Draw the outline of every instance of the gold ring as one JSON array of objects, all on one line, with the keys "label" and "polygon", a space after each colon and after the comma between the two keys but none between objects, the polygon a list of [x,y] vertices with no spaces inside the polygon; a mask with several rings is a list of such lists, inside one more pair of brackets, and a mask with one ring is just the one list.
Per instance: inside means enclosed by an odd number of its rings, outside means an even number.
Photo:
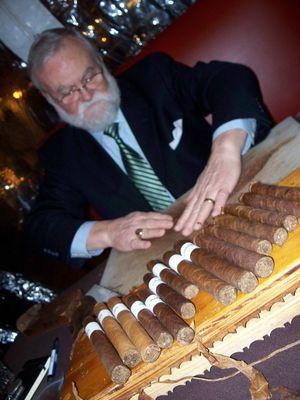
[{"label": "gold ring", "polygon": [[206,198],[205,197],[204,202],[208,202],[214,205],[215,204],[215,200],[211,198]]},{"label": "gold ring", "polygon": [[139,228],[140,229],[136,229],[135,232],[136,236],[141,239],[143,239],[143,229]]}]

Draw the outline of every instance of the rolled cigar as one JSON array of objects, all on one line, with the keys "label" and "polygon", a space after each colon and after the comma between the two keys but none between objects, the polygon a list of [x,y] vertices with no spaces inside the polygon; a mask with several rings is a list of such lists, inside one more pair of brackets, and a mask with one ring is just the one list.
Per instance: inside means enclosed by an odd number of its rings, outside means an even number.
[{"label": "rolled cigar", "polygon": [[175,246],[175,250],[181,253],[184,258],[193,263],[202,267],[224,281],[235,287],[245,293],[248,293],[252,291],[257,287],[258,283],[256,276],[251,272],[243,269],[229,262],[225,259],[219,257],[202,249],[190,242],[179,241]]},{"label": "rolled cigar", "polygon": [[155,295],[147,288],[142,288],[137,291],[137,295],[150,311],[154,313],[160,321],[177,341],[180,345],[185,345],[192,342],[194,338],[195,334],[193,329],[182,319],[168,306],[156,295]]},{"label": "rolled cigar", "polygon": [[118,297],[111,297],[108,301],[108,305],[113,314],[120,324],[132,342],[136,347],[139,351],[144,362],[153,362],[159,357],[160,353],[160,349],[158,345],[152,340],[148,334],[129,310]]},{"label": "rolled cigar", "polygon": [[288,231],[292,231],[296,229],[298,222],[297,218],[295,216],[282,213],[275,211],[261,209],[239,204],[231,204],[224,207],[224,212],[235,216],[245,218],[249,220],[254,222],[258,222],[279,227],[284,227]]},{"label": "rolled cigar", "polygon": [[161,348],[171,348],[173,341],[173,337],[160,322],[154,314],[150,310],[146,308],[145,304],[134,294],[129,294],[123,297],[124,302],[130,309],[133,314],[138,320],[150,336],[157,344]]},{"label": "rolled cigar", "polygon": [[236,245],[244,248],[248,250],[256,252],[260,254],[268,255],[272,250],[272,243],[268,240],[257,238],[246,233],[236,231],[231,229],[227,229],[226,227],[215,225],[210,225],[206,227],[202,231],[204,235],[210,235]]},{"label": "rolled cigar", "polygon": [[131,372],[123,363],[121,359],[115,349],[111,343],[107,338],[104,332],[98,323],[92,318],[88,316],[84,319],[83,324],[86,333],[92,345],[98,356],[108,372],[109,375],[114,383],[120,384],[124,384],[130,378]]},{"label": "rolled cigar", "polygon": [[194,243],[198,246],[207,250],[213,252],[217,255],[225,258],[229,261],[241,267],[254,273],[256,276],[265,278],[269,276],[273,271],[274,267],[274,263],[273,259],[269,256],[263,256],[257,253],[244,249],[240,247],[216,238],[209,236],[204,236],[200,234],[194,238]]},{"label": "rolled cigar", "polygon": [[156,294],[169,306],[178,314],[185,319],[193,318],[196,312],[194,304],[178,293],[171,288],[159,278],[150,273],[144,275],[143,279],[145,283],[154,294]]},{"label": "rolled cigar", "polygon": [[137,349],[130,340],[126,334],[113,315],[103,303],[97,303],[94,308],[94,313],[96,314],[101,327],[102,327],[107,337],[115,348],[124,364],[130,367],[136,366],[141,360],[141,355]]},{"label": "rolled cigar", "polygon": [[266,184],[259,182],[254,182],[250,184],[249,191],[257,194],[269,196],[276,197],[288,200],[296,201],[300,201],[300,188],[298,187],[281,186]]},{"label": "rolled cigar", "polygon": [[158,277],[163,281],[169,286],[186,298],[191,299],[195,297],[199,292],[199,290],[197,286],[188,281],[183,277],[179,275],[158,260],[152,260],[147,263],[148,270]]},{"label": "rolled cigar", "polygon": [[288,237],[287,231],[281,227],[275,227],[270,225],[258,223],[251,222],[246,219],[237,217],[230,215],[221,215],[216,217],[213,224],[220,226],[240,232],[247,233],[255,237],[267,240],[280,246],[284,244]]},{"label": "rolled cigar", "polygon": [[243,203],[250,206],[271,210],[276,210],[287,214],[291,214],[299,218],[300,216],[300,201],[295,201],[282,199],[269,196],[262,195],[251,193],[244,193],[240,196],[239,200]]},{"label": "rolled cigar", "polygon": [[218,301],[226,305],[231,304],[236,298],[236,291],[234,287],[226,283],[220,279],[216,277],[209,272],[198,266],[184,259],[182,256],[171,251],[167,251],[163,256],[163,259],[165,263],[169,265],[177,271],[187,279],[194,283],[201,289],[206,291]]}]

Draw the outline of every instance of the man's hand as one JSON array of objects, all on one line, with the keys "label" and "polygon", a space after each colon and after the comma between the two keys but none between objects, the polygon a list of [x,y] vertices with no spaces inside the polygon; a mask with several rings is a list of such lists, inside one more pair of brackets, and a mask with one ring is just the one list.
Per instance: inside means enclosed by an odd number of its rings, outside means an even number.
[{"label": "man's hand", "polygon": [[183,213],[178,220],[174,228],[177,231],[182,231],[182,235],[189,236],[195,229],[200,229],[209,215],[215,216],[219,214],[236,185],[240,176],[241,170],[241,153],[247,134],[244,130],[239,129],[235,129],[225,133],[220,136],[213,142],[211,154],[207,164],[205,168],[198,178],[196,183],[188,195],[185,200],[186,206]]},{"label": "man's hand", "polygon": [[[153,212],[133,212],[123,217],[112,220],[104,221],[99,221],[94,224],[88,236],[87,245],[88,250],[92,250],[111,247],[121,251],[129,251],[139,249],[146,249],[150,247],[151,243],[150,239],[161,237],[164,235],[167,230],[173,227],[173,220],[171,216],[164,214]],[[142,230],[142,238],[136,234],[137,229]]]}]

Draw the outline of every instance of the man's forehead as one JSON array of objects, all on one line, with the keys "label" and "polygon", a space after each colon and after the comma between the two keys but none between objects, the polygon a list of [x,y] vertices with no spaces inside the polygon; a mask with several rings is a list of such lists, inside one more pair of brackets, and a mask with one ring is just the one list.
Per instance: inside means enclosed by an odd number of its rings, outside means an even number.
[{"label": "man's forehead", "polygon": [[74,81],[81,79],[82,75],[87,69],[95,64],[95,61],[89,49],[81,42],[72,38],[65,39],[60,48],[54,55],[46,60],[39,74],[42,80],[47,83],[57,86],[63,85],[74,84]]}]

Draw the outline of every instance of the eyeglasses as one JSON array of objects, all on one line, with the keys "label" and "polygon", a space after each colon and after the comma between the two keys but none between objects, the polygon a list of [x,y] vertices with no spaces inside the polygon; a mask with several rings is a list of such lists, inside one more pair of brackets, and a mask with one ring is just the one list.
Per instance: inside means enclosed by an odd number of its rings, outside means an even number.
[{"label": "eyeglasses", "polygon": [[69,104],[78,100],[81,92],[83,91],[81,90],[94,90],[98,84],[102,81],[103,77],[103,71],[102,69],[97,71],[91,72],[85,77],[81,80],[81,87],[75,86],[75,85],[70,88],[70,89],[65,91],[61,91],[60,95],[55,100],[61,103],[65,104]]}]

